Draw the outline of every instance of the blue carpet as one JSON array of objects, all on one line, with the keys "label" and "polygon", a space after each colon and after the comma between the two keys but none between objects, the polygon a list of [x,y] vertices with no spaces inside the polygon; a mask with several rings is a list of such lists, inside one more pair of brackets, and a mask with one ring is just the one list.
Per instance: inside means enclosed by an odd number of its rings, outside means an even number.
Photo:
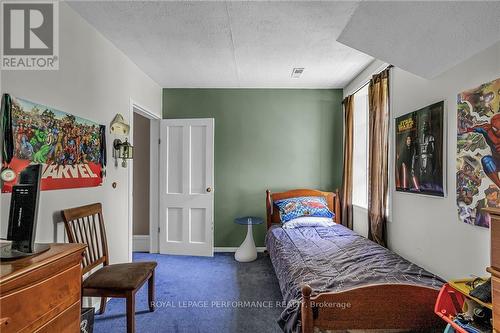
[{"label": "blue carpet", "polygon": [[[136,332],[202,333],[281,332],[276,320],[283,309],[281,293],[273,268],[268,257],[260,254],[256,261],[249,263],[239,263],[235,261],[232,253],[224,254],[216,254],[213,258],[184,256],[177,256],[142,253],[134,253],[133,257],[134,261],[158,261],[156,272],[156,293],[157,309],[152,313],[148,311],[147,298],[147,283],[136,295]],[[125,299],[110,299],[104,315],[96,315],[94,329],[95,333],[126,332]],[[237,301],[247,301],[238,305]]]}]

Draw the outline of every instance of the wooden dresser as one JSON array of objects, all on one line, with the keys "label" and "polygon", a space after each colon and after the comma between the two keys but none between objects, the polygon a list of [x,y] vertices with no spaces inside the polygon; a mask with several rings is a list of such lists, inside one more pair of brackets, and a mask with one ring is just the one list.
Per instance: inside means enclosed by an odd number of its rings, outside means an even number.
[{"label": "wooden dresser", "polygon": [[500,209],[496,208],[483,209],[491,215],[491,261],[490,266],[487,270],[491,273],[492,277],[493,317],[493,327],[496,332],[500,333]]},{"label": "wooden dresser", "polygon": [[0,266],[0,329],[1,333],[16,332],[42,332],[75,333],[80,332],[81,292],[81,262],[83,253],[86,247],[84,244],[51,244],[49,250],[38,255],[12,261],[1,261]]}]

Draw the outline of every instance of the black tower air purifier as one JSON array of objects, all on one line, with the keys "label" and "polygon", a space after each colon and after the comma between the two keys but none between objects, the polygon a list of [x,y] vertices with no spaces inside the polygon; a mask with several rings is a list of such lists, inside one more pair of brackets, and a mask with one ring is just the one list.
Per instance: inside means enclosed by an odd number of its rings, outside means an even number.
[{"label": "black tower air purifier", "polygon": [[39,190],[42,166],[38,164],[36,165],[31,165],[21,172],[19,179],[19,183],[13,187],[11,199],[8,227],[7,239],[13,242],[10,247],[2,247],[0,254],[0,259],[6,260],[29,256],[46,250],[50,247],[45,244],[34,244],[38,211]]}]

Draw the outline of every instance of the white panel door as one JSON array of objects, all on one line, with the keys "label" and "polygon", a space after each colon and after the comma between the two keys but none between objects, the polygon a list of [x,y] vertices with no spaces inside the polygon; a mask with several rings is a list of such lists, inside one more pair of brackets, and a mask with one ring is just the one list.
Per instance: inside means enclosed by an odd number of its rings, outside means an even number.
[{"label": "white panel door", "polygon": [[206,256],[213,256],[213,228],[214,162],[214,119],[169,119],[161,121],[160,176],[160,253],[167,254]]}]

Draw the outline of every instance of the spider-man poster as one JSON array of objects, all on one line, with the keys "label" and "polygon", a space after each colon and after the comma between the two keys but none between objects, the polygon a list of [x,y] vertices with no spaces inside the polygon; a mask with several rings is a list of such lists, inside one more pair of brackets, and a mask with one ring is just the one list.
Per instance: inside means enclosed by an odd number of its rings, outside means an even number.
[{"label": "spider-man poster", "polygon": [[500,179],[499,175],[500,169],[500,78],[473,89],[468,90],[458,94],[457,139],[457,199],[459,219],[465,223],[485,227],[490,227],[490,220],[489,215],[481,213],[481,209],[487,207],[500,207]]},{"label": "spider-man poster", "polygon": [[[30,164],[35,163],[43,165],[41,185],[41,190],[49,190],[98,186],[102,184],[102,130],[100,125],[91,121],[42,105],[19,98],[12,97],[10,111],[11,115],[13,150],[12,158],[9,162],[4,164],[3,169],[11,169],[17,177],[20,172]],[[3,183],[2,192],[12,192],[12,186],[17,183],[17,179]]]}]

